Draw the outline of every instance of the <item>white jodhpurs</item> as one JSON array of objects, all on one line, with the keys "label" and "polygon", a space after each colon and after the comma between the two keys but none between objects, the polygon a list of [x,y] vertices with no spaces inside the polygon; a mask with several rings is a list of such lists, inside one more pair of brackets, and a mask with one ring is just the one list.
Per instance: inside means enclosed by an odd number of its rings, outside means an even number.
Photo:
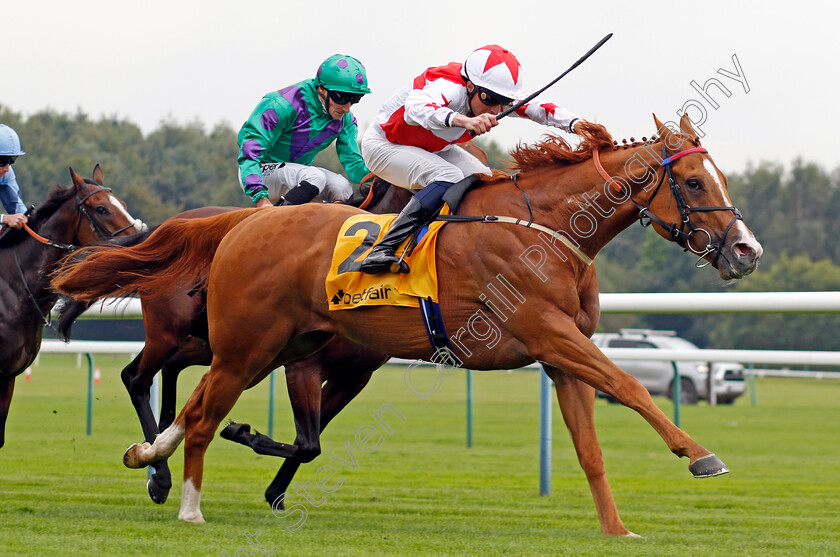
[{"label": "white jodhpurs", "polygon": [[396,144],[388,141],[379,125],[375,123],[369,126],[362,139],[361,150],[364,161],[371,172],[393,184],[408,189],[419,190],[436,181],[442,181],[455,183],[472,174],[491,174],[491,170],[475,157],[456,145],[450,145],[440,151],[430,152],[418,147]]},{"label": "white jodhpurs", "polygon": [[[269,198],[273,203],[290,190],[305,181],[318,188],[321,197],[328,202],[345,201],[353,195],[353,187],[351,182],[343,176],[323,168],[293,163],[266,163],[261,165],[263,181],[268,190]],[[244,188],[240,179],[240,187]]]}]

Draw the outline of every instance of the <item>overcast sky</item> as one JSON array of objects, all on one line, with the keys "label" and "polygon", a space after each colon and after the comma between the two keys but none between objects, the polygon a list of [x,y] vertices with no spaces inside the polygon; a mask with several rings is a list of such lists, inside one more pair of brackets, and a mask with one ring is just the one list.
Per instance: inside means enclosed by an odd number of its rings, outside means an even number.
[{"label": "overcast sky", "polygon": [[[615,138],[650,136],[654,129],[651,112],[664,121],[675,120],[683,109],[701,126],[704,144],[723,171],[736,172],[766,159],[789,165],[797,156],[832,170],[840,166],[840,149],[835,143],[838,122],[838,64],[840,49],[836,3],[825,1],[586,2],[477,0],[468,2],[373,0],[256,1],[182,0],[131,2],[86,0],[58,1],[19,0],[4,3],[2,37],[4,66],[0,75],[0,104],[26,116],[47,108],[62,112],[83,111],[93,118],[117,116],[136,123],[148,134],[164,120],[203,122],[208,130],[220,122],[239,128],[263,94],[312,76],[321,60],[334,53],[352,54],[365,63],[373,92],[353,109],[363,130],[373,119],[380,105],[405,83],[428,67],[462,60],[477,47],[494,42],[511,50],[521,60],[525,90],[536,90],[560,74],[607,33],[615,34],[601,49],[542,96],[582,116],[606,125]],[[508,149],[520,141],[535,142],[547,129],[530,122],[508,117],[487,136]],[[707,99],[691,85],[706,89]]]}]

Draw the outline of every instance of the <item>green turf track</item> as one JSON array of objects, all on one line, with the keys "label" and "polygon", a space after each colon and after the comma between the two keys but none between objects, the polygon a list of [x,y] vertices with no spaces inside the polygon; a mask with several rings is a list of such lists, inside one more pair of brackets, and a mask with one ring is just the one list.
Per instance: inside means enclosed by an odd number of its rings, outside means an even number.
[{"label": "green turf track", "polygon": [[[474,380],[474,447],[465,448],[465,381],[463,371],[445,379],[437,394],[419,399],[404,385],[403,368],[389,367],[375,375],[369,388],[325,431],[322,456],[300,470],[297,479],[321,506],[291,494],[287,503],[306,507],[308,517],[295,531],[288,530],[302,515],[273,516],[261,496],[281,461],[217,438],[207,452],[202,503],[206,525],[177,522],[183,452],[179,448],[172,461],[175,485],[166,505],[153,505],[145,493],[145,472],[122,467],[122,451],[141,435],[118,375],[125,359],[98,357],[103,383],[96,385],[92,436],[85,436],[86,364],[77,369],[75,357],[45,355],[29,383],[19,376],[0,460],[0,555],[611,555],[710,555],[840,555],[840,380],[764,379],[756,381],[757,406],[751,406],[748,394],[729,407],[701,405],[682,409],[682,427],[726,462],[733,472],[720,478],[692,479],[685,459],[677,459],[648,425],[630,409],[597,401],[596,420],[612,488],[625,525],[643,539],[603,538],[592,500],[556,405],[553,419],[552,494],[538,496],[538,375],[534,372],[475,373]],[[241,398],[231,416],[266,430],[268,387],[268,380]],[[385,434],[376,452],[364,453],[356,443],[356,434],[378,424],[371,416],[388,403],[406,418],[404,423],[387,414],[391,435],[380,425],[370,443]],[[278,381],[275,438],[290,443],[294,437],[282,375]],[[317,471],[329,463],[339,472],[323,485],[343,484],[326,495],[315,486]],[[183,402],[203,371],[197,367],[184,372],[178,401]],[[353,447],[356,471],[330,460],[331,455],[348,459],[346,441]],[[413,374],[418,389],[432,386],[433,369]],[[245,534],[258,535],[264,550],[248,544]],[[666,399],[655,399],[670,416],[674,411]]]}]

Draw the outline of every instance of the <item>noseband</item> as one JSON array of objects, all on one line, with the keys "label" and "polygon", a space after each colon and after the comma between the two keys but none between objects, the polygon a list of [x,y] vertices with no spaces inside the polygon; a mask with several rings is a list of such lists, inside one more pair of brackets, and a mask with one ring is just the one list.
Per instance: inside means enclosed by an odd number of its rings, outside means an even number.
[{"label": "noseband", "polygon": [[100,186],[80,199],[77,193],[77,198],[80,215],[76,230],[76,236],[81,225],[81,215],[84,215],[88,220],[91,226],[91,229],[104,239],[112,238],[117,236],[123,232],[136,225],[137,221],[133,222],[128,225],[110,233],[107,230],[86,208],[85,203],[91,196],[102,191],[112,192],[111,188]]},{"label": "noseband", "polygon": [[[100,238],[105,239],[112,238],[137,224],[137,220],[130,224],[111,233],[104,227],[86,207],[85,203],[91,196],[102,191],[112,191],[111,188],[100,186],[83,197],[79,197],[78,192],[76,195],[77,204],[79,209],[79,216],[74,236],[78,239],[78,235],[82,221],[82,216],[86,217],[92,229]],[[71,252],[76,250],[78,246],[71,244],[63,244],[43,237],[31,229],[28,225],[24,224],[24,229],[35,239],[44,244],[60,249]]]},{"label": "noseband", "polygon": [[[645,227],[655,223],[667,231],[670,239],[688,251],[700,256],[694,266],[703,267],[710,264],[703,259],[712,252],[718,251],[711,264],[716,268],[728,234],[737,221],[743,220],[741,214],[735,206],[712,206],[690,207],[686,202],[682,190],[673,173],[673,162],[684,156],[695,153],[707,153],[706,149],[701,147],[691,148],[669,156],[663,143],[663,159],[660,164],[665,170],[659,180],[655,189],[644,205],[630,198],[631,202],[638,208],[640,224]],[[691,213],[717,211],[732,211],[733,217],[724,232],[723,236],[717,245],[713,244],[711,234],[706,230],[695,225],[690,218]],[[677,208],[681,216],[681,222],[668,224],[651,212],[650,206],[660,189],[667,174],[671,196],[676,203]],[[691,241],[693,235],[699,233],[705,234],[708,239],[706,247],[699,251],[693,247]],[[600,174],[609,181],[613,181],[600,164],[596,149],[593,153]]]}]

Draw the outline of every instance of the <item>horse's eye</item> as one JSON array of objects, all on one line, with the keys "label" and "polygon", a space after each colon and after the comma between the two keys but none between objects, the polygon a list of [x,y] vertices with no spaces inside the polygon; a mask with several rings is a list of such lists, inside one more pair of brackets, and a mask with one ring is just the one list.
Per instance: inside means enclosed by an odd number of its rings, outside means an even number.
[{"label": "horse's eye", "polygon": [[686,181],[686,186],[691,189],[696,190],[702,190],[703,186],[701,181],[695,178],[691,178]]},{"label": "horse's eye", "polygon": [[106,215],[108,214],[108,210],[103,206],[97,206],[96,208],[96,212],[101,215]]}]

